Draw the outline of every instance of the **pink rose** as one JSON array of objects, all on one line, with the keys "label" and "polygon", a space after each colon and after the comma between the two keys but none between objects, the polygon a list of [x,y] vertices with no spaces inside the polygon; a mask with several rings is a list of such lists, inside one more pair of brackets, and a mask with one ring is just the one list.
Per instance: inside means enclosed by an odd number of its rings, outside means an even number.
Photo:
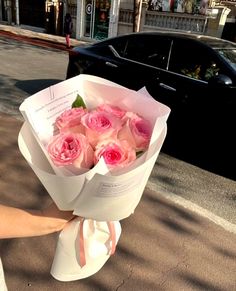
[{"label": "pink rose", "polygon": [[131,146],[132,145],[137,151],[147,149],[148,146],[150,141],[152,132],[152,128],[150,122],[136,114],[131,112],[127,112],[126,116],[128,117],[126,123],[119,133],[118,138],[121,140],[127,140]]},{"label": "pink rose", "polygon": [[85,129],[85,134],[88,139],[90,143],[93,147],[100,141],[105,139],[110,138],[116,139],[118,131],[121,129],[122,125],[121,120],[116,117],[112,114],[111,114],[104,112],[95,111],[91,111],[83,116],[81,119],[81,123],[84,125]]},{"label": "pink rose", "polygon": [[61,133],[55,136],[51,140],[48,145],[48,152],[51,158],[55,165],[60,166],[73,165],[78,168],[91,168],[93,165],[94,152],[92,148],[84,135],[65,132],[66,133]]},{"label": "pink rose", "polygon": [[114,168],[123,167],[127,166],[136,159],[136,153],[134,149],[129,145],[127,141],[111,140],[106,140],[104,141],[99,143],[96,147],[94,157],[94,165],[98,162],[101,157],[103,157],[105,162],[109,168]]},{"label": "pink rose", "polygon": [[87,113],[87,109],[85,109],[82,107],[77,107],[79,108],[74,108],[66,110],[59,116],[56,119],[55,124],[60,131],[65,131],[69,130],[74,132],[83,133],[84,133],[84,128],[81,123],[81,117]]},{"label": "pink rose", "polygon": [[104,111],[108,113],[110,113],[114,115],[120,119],[121,119],[125,116],[126,112],[126,111],[121,109],[120,107],[107,104],[101,104],[103,105],[99,105],[97,108],[98,111]]}]

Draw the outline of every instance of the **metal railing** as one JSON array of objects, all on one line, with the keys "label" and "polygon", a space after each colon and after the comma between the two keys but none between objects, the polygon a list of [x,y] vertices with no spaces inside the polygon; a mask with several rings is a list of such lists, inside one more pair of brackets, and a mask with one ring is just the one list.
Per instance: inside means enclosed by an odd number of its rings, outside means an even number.
[{"label": "metal railing", "polygon": [[205,32],[207,23],[207,17],[206,17],[199,15],[195,15],[172,13],[163,13],[151,11],[146,11],[145,16],[144,26],[150,27],[151,28],[155,27],[160,28],[164,28],[174,30],[189,31],[202,34]]},{"label": "metal railing", "polygon": [[[186,31],[190,31],[196,33],[202,34],[206,31],[207,25],[207,21],[208,21],[207,17],[199,15],[194,15],[179,13],[171,13],[152,11],[145,10],[142,15],[142,19],[141,23],[140,30],[141,31],[149,29],[153,30],[162,28],[166,29]],[[124,24],[125,23],[129,24],[133,23],[133,11],[125,9],[120,9],[119,16],[119,22]]]},{"label": "metal railing", "polygon": [[126,23],[130,24],[133,23],[133,10],[124,9],[120,9],[119,14],[119,22]]}]

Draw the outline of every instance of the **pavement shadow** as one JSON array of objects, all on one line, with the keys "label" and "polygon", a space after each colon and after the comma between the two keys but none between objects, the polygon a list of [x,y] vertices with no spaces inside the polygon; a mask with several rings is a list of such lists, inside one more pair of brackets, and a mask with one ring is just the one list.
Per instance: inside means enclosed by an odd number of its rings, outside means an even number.
[{"label": "pavement shadow", "polygon": [[0,111],[6,113],[17,116],[19,115],[19,105],[23,102],[25,98],[38,92],[48,87],[56,84],[64,80],[59,79],[41,79],[23,80],[19,80],[10,78],[6,75],[0,73]]},{"label": "pavement shadow", "polygon": [[32,80],[24,80],[16,81],[15,86],[20,89],[31,95],[37,93],[37,92],[47,88],[48,87],[56,84],[64,80],[54,79],[34,79]]}]

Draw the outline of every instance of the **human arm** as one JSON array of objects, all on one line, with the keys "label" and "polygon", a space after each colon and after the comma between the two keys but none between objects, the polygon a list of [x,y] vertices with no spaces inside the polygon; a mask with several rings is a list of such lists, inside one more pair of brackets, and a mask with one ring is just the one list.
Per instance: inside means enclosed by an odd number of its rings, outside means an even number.
[{"label": "human arm", "polygon": [[68,211],[60,211],[54,203],[52,203],[46,208],[42,210],[26,210],[18,208],[11,207],[0,204],[0,239],[5,238],[10,238],[40,236],[59,231],[63,229],[67,222],[73,218],[72,212]]}]

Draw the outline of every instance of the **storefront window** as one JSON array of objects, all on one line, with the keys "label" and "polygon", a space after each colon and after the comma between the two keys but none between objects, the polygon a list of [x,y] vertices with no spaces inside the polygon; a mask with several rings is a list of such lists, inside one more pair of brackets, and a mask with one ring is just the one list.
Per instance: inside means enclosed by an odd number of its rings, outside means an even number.
[{"label": "storefront window", "polygon": [[148,10],[155,11],[160,11],[175,12],[193,14],[200,14],[205,15],[207,12],[208,7],[209,3],[209,0],[149,0],[148,3]]},{"label": "storefront window", "polygon": [[85,5],[85,16],[84,21],[85,19],[84,32],[84,36],[87,37],[91,37],[92,33],[92,25],[91,25],[93,13],[93,4],[92,0],[86,0]]},{"label": "storefront window", "polygon": [[104,39],[108,37],[109,21],[110,8],[111,4],[111,0],[86,0],[85,3],[85,21],[84,36],[99,40]]}]

